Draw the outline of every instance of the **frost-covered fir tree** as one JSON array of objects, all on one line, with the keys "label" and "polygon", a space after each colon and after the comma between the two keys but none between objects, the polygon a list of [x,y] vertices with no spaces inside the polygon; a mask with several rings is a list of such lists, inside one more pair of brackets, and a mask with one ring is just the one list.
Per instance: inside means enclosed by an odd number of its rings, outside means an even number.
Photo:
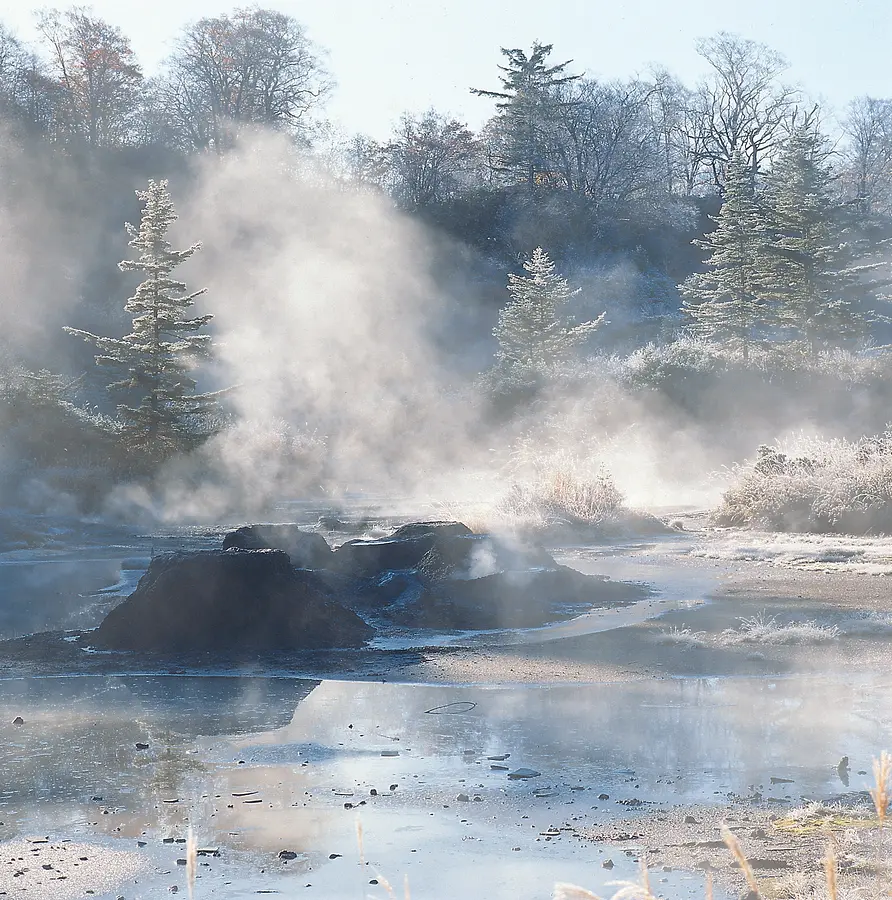
[{"label": "frost-covered fir tree", "polygon": [[872,311],[875,289],[879,284],[873,276],[881,263],[871,261],[866,254],[867,249],[853,232],[850,211],[833,197],[833,175],[828,160],[830,153],[822,136],[808,123],[794,130],[783,152],[776,162],[768,182],[767,205],[770,215],[771,238],[765,280],[767,289],[777,304],[780,322],[803,340],[813,355],[823,346],[856,341],[868,333],[871,321],[878,318]]},{"label": "frost-covered fir tree", "polygon": [[572,350],[597,329],[603,319],[603,315],[596,320],[573,326],[560,317],[560,310],[578,291],[570,288],[566,279],[556,273],[554,264],[542,248],[536,248],[523,265],[527,276],[509,275],[508,289],[511,299],[500,312],[498,322],[493,333],[498,342],[497,367],[502,373],[518,380],[530,380],[552,371],[556,365],[568,358]]},{"label": "frost-covered fir tree", "polygon": [[718,227],[702,239],[693,242],[709,254],[705,261],[707,271],[689,276],[679,287],[684,299],[682,309],[692,321],[690,327],[693,332],[712,340],[721,340],[742,351],[744,360],[748,359],[750,347],[764,337],[766,330],[774,321],[774,312],[766,292],[765,257],[768,239],[765,217],[755,193],[750,162],[742,153],[737,153],[728,164],[722,205],[718,216],[711,217]]},{"label": "frost-covered fir tree", "polygon": [[212,315],[190,317],[188,313],[204,290],[187,293],[185,284],[172,277],[173,271],[201,247],[197,243],[183,250],[173,250],[167,236],[169,228],[177,218],[166,181],[149,181],[148,190],[136,192],[143,206],[139,229],[126,224],[130,247],[137,251],[138,259],[122,261],[118,266],[125,272],[138,272],[145,278],[123,307],[133,317],[131,332],[121,338],[104,337],[70,327],[64,330],[98,346],[97,363],[117,373],[119,377],[107,386],[111,394],[122,399],[118,409],[125,445],[150,461],[160,461],[176,451],[190,447],[209,432],[204,423],[216,407],[216,395],[196,392],[196,382],[190,374],[209,349],[210,335],[200,333]]}]

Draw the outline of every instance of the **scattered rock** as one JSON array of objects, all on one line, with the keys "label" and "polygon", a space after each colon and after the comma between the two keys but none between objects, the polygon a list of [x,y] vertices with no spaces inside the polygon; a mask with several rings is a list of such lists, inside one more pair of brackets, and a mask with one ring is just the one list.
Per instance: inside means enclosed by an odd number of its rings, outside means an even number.
[{"label": "scattered rock", "polygon": [[469,802],[470,800],[469,796],[465,793],[461,793],[457,795],[456,800],[460,802]]},{"label": "scattered rock", "polygon": [[281,850],[278,854],[278,859],[288,861],[296,859],[298,855],[296,852],[289,850]]},{"label": "scattered rock", "polygon": [[24,719],[20,716],[16,716],[11,723],[16,726],[23,726],[25,723]]},{"label": "scattered rock", "polygon": [[149,743],[138,742],[134,745],[136,750],[141,751],[149,749]]},{"label": "scattered rock", "polygon": [[520,768],[516,770],[508,773],[508,779],[526,779],[538,777],[542,774],[538,771],[527,768]]}]

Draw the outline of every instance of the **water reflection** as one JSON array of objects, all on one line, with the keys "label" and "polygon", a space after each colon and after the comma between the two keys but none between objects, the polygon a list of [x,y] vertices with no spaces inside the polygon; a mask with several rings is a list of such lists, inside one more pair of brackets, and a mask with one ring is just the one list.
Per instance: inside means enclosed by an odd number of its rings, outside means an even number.
[{"label": "water reflection", "polygon": [[[371,876],[357,865],[356,816],[362,816],[366,858],[392,878],[408,870],[416,896],[547,897],[553,880],[576,880],[602,891],[608,874],[599,866],[608,850],[567,837],[545,844],[540,832],[552,826],[629,815],[622,799],[671,804],[719,801],[758,790],[779,800],[827,796],[841,789],[836,765],[844,754],[851,759],[851,789],[866,788],[870,758],[886,744],[892,717],[882,699],[888,695],[889,678],[866,678],[850,684],[833,678],[763,679],[698,679],[538,687],[442,686],[258,678],[132,677],[25,679],[0,681],[0,841],[34,833],[107,840],[141,840],[168,871],[182,851],[163,838],[182,839],[191,824],[203,844],[224,848],[224,858],[202,873],[220,898],[244,897],[258,888],[292,892],[307,883],[324,889],[324,897],[363,896]],[[614,878],[634,875],[633,861],[615,853]],[[508,779],[508,772],[522,766],[542,773],[529,781]],[[703,886],[695,879],[675,890],[700,895]],[[298,854],[288,865],[276,858],[283,848]],[[791,784],[770,785],[770,777],[794,779]],[[447,886],[437,874],[448,869],[454,873]],[[20,714],[25,725],[10,724]]]}]

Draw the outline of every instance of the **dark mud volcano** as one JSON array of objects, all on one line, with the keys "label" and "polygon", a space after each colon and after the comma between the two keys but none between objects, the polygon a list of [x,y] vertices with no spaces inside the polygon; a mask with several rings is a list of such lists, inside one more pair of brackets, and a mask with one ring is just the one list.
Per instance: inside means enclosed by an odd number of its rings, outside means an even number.
[{"label": "dark mud volcano", "polygon": [[154,558],[133,594],[109,613],[95,634],[94,645],[101,649],[172,652],[181,651],[210,651],[217,652],[352,648],[361,646],[374,632],[353,612],[334,601],[309,571],[293,567],[286,553],[276,550],[214,550],[180,554],[165,554]]}]

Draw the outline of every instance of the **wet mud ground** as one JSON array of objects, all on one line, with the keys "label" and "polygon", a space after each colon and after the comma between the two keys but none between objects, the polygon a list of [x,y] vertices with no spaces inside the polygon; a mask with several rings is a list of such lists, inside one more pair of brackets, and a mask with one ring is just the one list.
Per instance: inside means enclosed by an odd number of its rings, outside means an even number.
[{"label": "wet mud ground", "polygon": [[[407,875],[413,898],[548,898],[556,881],[574,882],[605,896],[617,889],[610,882],[638,877],[641,860],[648,862],[654,891],[666,897],[703,896],[706,872],[713,872],[717,895],[740,893],[743,878],[718,838],[722,820],[738,834],[767,884],[780,884],[795,871],[819,872],[827,833],[811,828],[781,829],[789,811],[812,801],[836,801],[867,816],[872,758],[892,744],[889,633],[845,635],[822,645],[720,645],[708,640],[756,613],[833,625],[862,612],[892,612],[892,584],[885,577],[809,572],[689,556],[694,535],[648,544],[566,550],[559,560],[582,570],[655,585],[662,603],[639,620],[584,623],[578,631],[455,639],[453,646],[320,654],[211,666],[205,658],[166,660],[84,652],[72,632],[11,640],[0,647],[0,896],[150,898],[186,890],[183,841],[191,824],[202,848],[196,897],[237,898],[268,891],[284,896],[373,897],[402,896]],[[703,633],[704,647],[661,643],[670,627]],[[836,764],[849,757],[844,784]]]}]

